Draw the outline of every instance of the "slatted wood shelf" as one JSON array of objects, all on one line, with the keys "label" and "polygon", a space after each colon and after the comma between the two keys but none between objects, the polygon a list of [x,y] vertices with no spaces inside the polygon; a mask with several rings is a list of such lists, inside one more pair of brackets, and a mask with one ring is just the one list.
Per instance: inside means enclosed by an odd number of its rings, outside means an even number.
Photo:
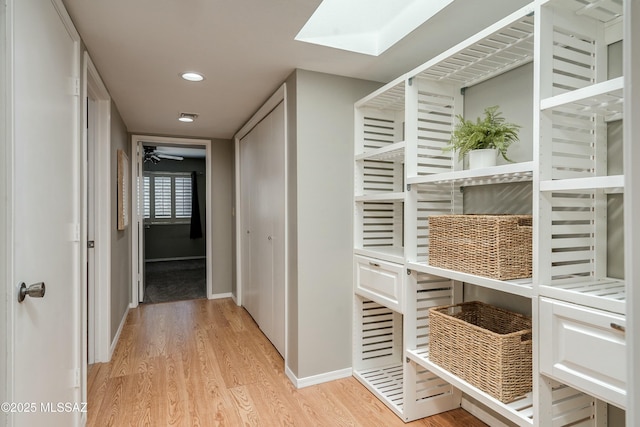
[{"label": "slatted wood shelf", "polygon": [[540,182],[540,191],[553,191],[557,192],[564,191],[574,191],[600,189],[608,190],[607,193],[619,193],[623,192],[624,186],[624,175],[614,175],[612,176],[608,176],[580,178],[553,180],[545,180]]},{"label": "slatted wood shelf", "polygon": [[551,285],[540,285],[540,294],[544,296],[616,313],[622,314],[626,314],[626,296],[625,281],[612,278],[606,278],[598,280],[585,280],[585,278],[571,278],[563,280],[557,280]]},{"label": "slatted wood shelf", "polygon": [[397,363],[389,366],[378,368],[354,371],[353,375],[368,389],[401,418],[403,418],[403,367],[402,363]]},{"label": "slatted wood shelf", "polygon": [[521,162],[479,169],[455,171],[416,177],[407,177],[407,184],[443,184],[454,183],[463,186],[481,185],[531,181],[533,176],[533,162]]},{"label": "slatted wood shelf", "polygon": [[[515,424],[522,427],[534,426],[534,412],[533,393],[528,393],[521,398],[505,404],[453,374],[430,361],[427,348],[421,348],[407,351],[407,356],[416,363],[436,374],[465,393]],[[552,397],[552,411],[553,425],[563,426],[568,425],[583,425],[579,422],[586,422],[592,419],[595,411],[595,399],[590,396],[565,385],[552,381],[553,386]]]},{"label": "slatted wood shelf", "polygon": [[360,195],[355,197],[355,202],[393,202],[404,201],[405,196],[405,192],[395,192],[393,193],[382,192],[378,193],[372,193],[364,195]]},{"label": "slatted wood shelf", "polygon": [[401,141],[375,150],[368,151],[364,153],[358,154],[354,157],[356,161],[361,160],[373,160],[388,161],[397,162],[401,163],[404,162],[405,142]]},{"label": "slatted wood shelf", "polygon": [[574,0],[543,0],[540,4],[551,4],[555,6],[561,6],[574,13],[579,16],[586,16],[604,23],[609,23],[621,17],[623,12],[623,7],[621,3],[613,0],[582,0],[578,1]]},{"label": "slatted wood shelf", "polygon": [[460,87],[469,87],[532,61],[534,44],[534,28],[533,5],[528,5],[506,17],[492,26],[437,56],[423,65],[407,74],[417,78],[452,83]]},{"label": "slatted wood shelf", "polygon": [[471,284],[500,291],[511,294],[531,298],[532,296],[532,278],[503,281],[491,278],[430,266],[424,263],[408,262],[407,267],[408,269],[441,277]]},{"label": "slatted wood shelf", "polygon": [[421,349],[407,350],[407,356],[412,360],[418,364],[433,372],[454,386],[515,424],[519,426],[525,427],[533,425],[533,403],[532,392],[522,398],[508,404],[503,403],[486,393],[478,389],[467,382],[430,361],[428,357],[428,349],[422,347]]},{"label": "slatted wood shelf", "polygon": [[402,76],[391,82],[355,103],[355,108],[370,108],[383,110],[402,111],[405,107],[405,80],[404,76]]},{"label": "slatted wood shelf", "polygon": [[594,113],[603,114],[607,117],[621,117],[623,105],[623,77],[613,79],[560,94],[540,101],[541,110],[543,111],[563,107],[567,111],[573,111],[577,113]]}]

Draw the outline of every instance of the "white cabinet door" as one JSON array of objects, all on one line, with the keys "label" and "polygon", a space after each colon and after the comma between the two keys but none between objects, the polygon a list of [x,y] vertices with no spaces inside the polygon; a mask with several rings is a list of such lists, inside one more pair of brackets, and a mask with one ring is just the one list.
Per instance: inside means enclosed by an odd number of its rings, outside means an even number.
[{"label": "white cabinet door", "polygon": [[624,330],[625,320],[623,316],[564,302],[542,298],[540,304],[540,330],[546,332],[541,334],[540,357],[540,368],[541,372],[564,383],[575,387],[585,392],[622,408],[626,407],[626,342]]},{"label": "white cabinet door", "polygon": [[355,270],[355,275],[356,293],[394,310],[403,314],[403,266],[386,262],[371,258],[356,256]]}]

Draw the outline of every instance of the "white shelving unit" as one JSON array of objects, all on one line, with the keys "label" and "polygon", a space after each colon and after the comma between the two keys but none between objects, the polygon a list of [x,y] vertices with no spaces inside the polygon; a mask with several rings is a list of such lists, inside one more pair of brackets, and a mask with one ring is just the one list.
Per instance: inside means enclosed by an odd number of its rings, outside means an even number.
[{"label": "white shelving unit", "polygon": [[[537,0],[369,95],[355,104],[355,234],[354,375],[406,422],[457,407],[466,395],[480,406],[487,419],[518,426],[605,426],[608,403],[626,409],[627,356],[625,331],[629,280],[607,277],[607,249],[622,242],[608,241],[607,203],[610,197],[629,198],[625,173],[609,171],[607,124],[626,118],[625,99],[627,77],[608,76],[608,46],[631,32],[622,24],[624,0]],[[429,308],[462,302],[464,284],[530,300],[534,334],[533,391],[513,402],[503,403],[429,360]],[[503,281],[428,265],[429,234],[427,218],[432,215],[464,213],[462,192],[469,187],[519,184],[531,182],[534,250],[532,278]],[[464,89],[533,62],[533,157],[516,163],[475,170],[463,170],[455,154],[445,151],[458,114],[463,114]],[[632,144],[631,137],[625,133],[624,150]]]}]

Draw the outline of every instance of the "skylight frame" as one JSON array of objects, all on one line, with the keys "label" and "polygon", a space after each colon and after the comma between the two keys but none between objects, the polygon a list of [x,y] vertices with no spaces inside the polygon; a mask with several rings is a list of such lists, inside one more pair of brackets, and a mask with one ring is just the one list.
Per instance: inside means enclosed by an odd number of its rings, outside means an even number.
[{"label": "skylight frame", "polygon": [[323,0],[311,17],[296,36],[295,40],[354,52],[374,56],[378,56],[388,49],[453,2],[453,0],[353,0],[348,1],[340,0]]}]

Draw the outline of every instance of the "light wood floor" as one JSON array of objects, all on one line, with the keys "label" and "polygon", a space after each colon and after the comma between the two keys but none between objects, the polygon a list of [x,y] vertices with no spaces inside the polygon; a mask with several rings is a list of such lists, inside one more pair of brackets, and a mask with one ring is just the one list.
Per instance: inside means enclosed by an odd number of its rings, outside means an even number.
[{"label": "light wood floor", "polygon": [[285,375],[283,360],[245,310],[236,306],[231,299],[218,300],[198,300],[140,306],[130,312],[111,362],[107,364],[95,364],[90,367],[88,379],[88,426],[281,426],[421,426],[442,427],[459,426],[472,427],[485,425],[461,409],[406,424],[380,402],[353,377],[296,390]]}]

